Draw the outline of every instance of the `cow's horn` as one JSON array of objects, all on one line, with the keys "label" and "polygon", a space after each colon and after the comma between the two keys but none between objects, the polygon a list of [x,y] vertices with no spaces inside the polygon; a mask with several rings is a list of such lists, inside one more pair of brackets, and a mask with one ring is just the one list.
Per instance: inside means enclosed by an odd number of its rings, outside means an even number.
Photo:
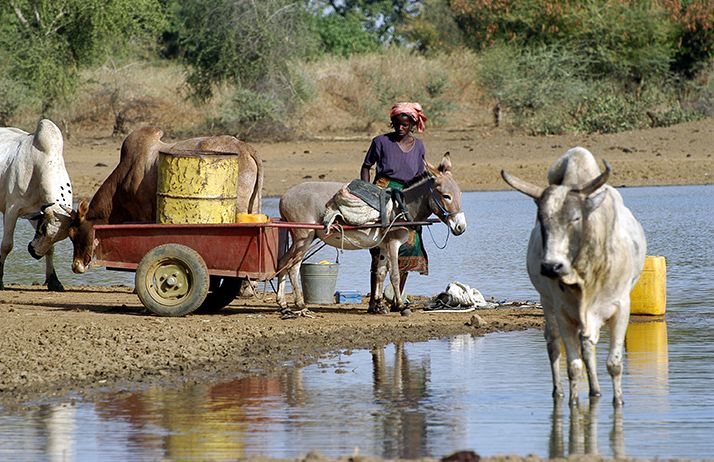
[{"label": "cow's horn", "polygon": [[535,199],[539,199],[543,192],[543,188],[537,186],[520,179],[508,173],[504,170],[501,170],[501,175],[505,182],[510,185],[514,189],[527,195]]},{"label": "cow's horn", "polygon": [[612,170],[610,164],[605,159],[603,162],[606,170],[599,175],[599,176],[592,180],[577,191],[586,195],[586,196],[591,194],[602,186],[607,183]]},{"label": "cow's horn", "polygon": [[67,216],[72,217],[74,213],[74,210],[70,207],[64,204],[63,203],[60,207],[65,213]]}]

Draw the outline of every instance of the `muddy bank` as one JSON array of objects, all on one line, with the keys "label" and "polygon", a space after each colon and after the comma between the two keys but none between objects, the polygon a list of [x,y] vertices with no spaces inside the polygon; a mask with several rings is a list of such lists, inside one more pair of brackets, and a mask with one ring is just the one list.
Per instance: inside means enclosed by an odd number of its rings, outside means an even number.
[{"label": "muddy bank", "polygon": [[[83,393],[102,387],[122,388],[157,381],[172,383],[228,377],[274,369],[287,361],[306,365],[319,354],[342,349],[372,348],[398,341],[411,342],[469,333],[480,335],[496,331],[522,330],[542,326],[542,312],[534,306],[509,306],[466,313],[429,313],[418,310],[412,317],[403,317],[396,313],[388,315],[367,315],[365,304],[311,306],[309,315],[283,320],[272,295],[262,298],[251,297],[238,299],[218,314],[195,314],[180,318],[163,318],[147,314],[136,295],[127,287],[69,287],[65,293],[50,293],[39,287],[9,285],[0,295],[0,320],[4,333],[0,338],[0,398],[4,403],[21,402],[39,396],[61,395],[71,390],[78,390]],[[470,319],[477,313],[484,321],[484,326],[474,326]]]}]

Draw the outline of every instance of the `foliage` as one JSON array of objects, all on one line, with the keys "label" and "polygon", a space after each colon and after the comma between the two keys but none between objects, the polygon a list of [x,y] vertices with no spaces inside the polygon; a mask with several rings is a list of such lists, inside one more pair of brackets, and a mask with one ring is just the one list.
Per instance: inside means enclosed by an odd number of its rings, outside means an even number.
[{"label": "foliage", "polygon": [[678,45],[672,68],[676,72],[682,74],[687,78],[691,78],[706,65],[708,60],[714,57],[714,3],[710,0],[667,0],[666,5],[671,19],[677,26],[678,30],[677,41]]},{"label": "foliage", "polygon": [[668,125],[689,120],[702,115],[702,111],[685,103],[686,99],[678,93],[676,82],[668,78],[652,79],[642,83],[635,92],[627,88],[627,83],[615,78],[593,78],[587,70],[578,65],[580,58],[577,53],[551,46],[529,49],[521,49],[511,45],[493,46],[482,54],[477,73],[479,82],[490,97],[498,101],[512,115],[514,124],[525,128],[533,134],[542,134],[572,132],[615,132],[637,128]]},{"label": "foliage", "polygon": [[8,66],[10,78],[28,88],[42,100],[44,114],[58,101],[72,94],[76,87],[79,67],[93,65],[110,53],[119,53],[138,40],[152,36],[163,24],[162,8],[157,0],[8,0],[0,4],[0,21],[4,24],[0,40],[0,47],[11,51]]},{"label": "foliage", "polygon": [[258,91],[238,86],[234,90],[232,97],[221,103],[218,116],[209,118],[208,123],[210,129],[231,133],[241,138],[254,140],[259,139],[284,140],[291,138],[294,134],[289,125],[289,116],[295,113],[302,103],[313,98],[315,90],[309,77],[292,67],[288,72],[286,85],[293,91],[288,95],[281,91],[271,92],[269,88],[264,88]]},{"label": "foliage", "polygon": [[474,54],[469,49],[457,54],[435,53],[427,57],[402,47],[392,46],[384,53],[374,53],[355,55],[348,58],[330,56],[300,66],[314,83],[316,96],[298,111],[292,126],[305,133],[315,133],[365,130],[372,133],[389,129],[388,113],[392,105],[401,101],[417,101],[421,103],[428,118],[427,128],[455,121],[464,126],[481,117],[481,111],[474,110],[478,96],[473,80]]},{"label": "foliage", "polygon": [[10,119],[22,105],[27,103],[31,98],[27,88],[15,81],[3,76],[0,70],[0,126],[8,126]]},{"label": "foliage", "polygon": [[376,36],[364,30],[361,22],[357,15],[349,13],[344,17],[336,15],[315,16],[315,26],[316,32],[320,39],[322,50],[324,53],[347,57],[353,54],[378,51],[380,44]]},{"label": "foliage", "polygon": [[310,29],[310,19],[307,12],[296,2],[289,0],[236,1],[232,0],[182,0],[177,11],[179,44],[185,61],[190,67],[187,81],[197,98],[205,100],[211,96],[215,85],[222,83],[233,83],[239,87],[255,91],[287,83],[289,61],[314,54],[317,43]]},{"label": "foliage", "polygon": [[485,49],[496,43],[507,43],[523,48],[545,46],[555,46],[577,53],[581,59],[581,63],[593,77],[611,77],[640,82],[645,76],[666,74],[674,55],[675,26],[668,20],[668,12],[655,1],[615,0],[578,1],[524,0],[452,0],[451,5],[459,24],[467,35],[468,44],[478,49]]},{"label": "foliage", "polygon": [[405,24],[410,17],[416,15],[423,0],[343,0],[339,1],[331,0],[312,0],[307,2],[313,11],[330,15],[336,15],[346,18],[353,16],[360,18],[366,31],[376,36],[381,43],[400,43],[401,38],[397,32],[400,27]]},{"label": "foliage", "polygon": [[463,46],[464,42],[463,34],[457,23],[450,9],[448,0],[424,0],[420,6],[418,14],[408,17],[403,26],[397,28],[398,33],[406,38],[407,42],[411,44],[421,52],[428,52],[451,51]]}]

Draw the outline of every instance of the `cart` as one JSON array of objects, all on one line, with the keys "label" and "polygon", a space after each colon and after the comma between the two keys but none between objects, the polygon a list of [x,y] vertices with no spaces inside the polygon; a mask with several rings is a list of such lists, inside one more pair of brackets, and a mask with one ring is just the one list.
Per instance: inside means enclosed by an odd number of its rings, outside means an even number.
[{"label": "cart", "polygon": [[[152,313],[162,316],[183,316],[200,308],[205,312],[217,311],[231,303],[238,294],[243,281],[265,281],[277,276],[279,258],[287,247],[287,229],[292,228],[325,229],[322,224],[270,221],[265,223],[195,224],[130,224],[96,225],[94,229],[95,249],[93,266],[103,266],[112,270],[135,271],[135,290],[143,305]],[[433,219],[423,222],[396,222],[397,226],[433,225]],[[381,225],[363,225],[359,227],[378,227]],[[358,228],[354,226],[342,226],[343,229]]]}]

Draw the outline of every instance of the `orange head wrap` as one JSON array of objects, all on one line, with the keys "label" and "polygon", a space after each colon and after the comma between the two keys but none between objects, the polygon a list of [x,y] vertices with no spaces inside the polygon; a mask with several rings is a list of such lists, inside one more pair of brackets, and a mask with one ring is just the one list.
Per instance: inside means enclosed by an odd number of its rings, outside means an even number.
[{"label": "orange head wrap", "polygon": [[415,123],[419,133],[423,133],[425,129],[425,124],[428,119],[424,114],[420,103],[416,102],[404,102],[395,104],[391,109],[390,114],[390,119],[398,116],[404,114],[410,117]]}]

